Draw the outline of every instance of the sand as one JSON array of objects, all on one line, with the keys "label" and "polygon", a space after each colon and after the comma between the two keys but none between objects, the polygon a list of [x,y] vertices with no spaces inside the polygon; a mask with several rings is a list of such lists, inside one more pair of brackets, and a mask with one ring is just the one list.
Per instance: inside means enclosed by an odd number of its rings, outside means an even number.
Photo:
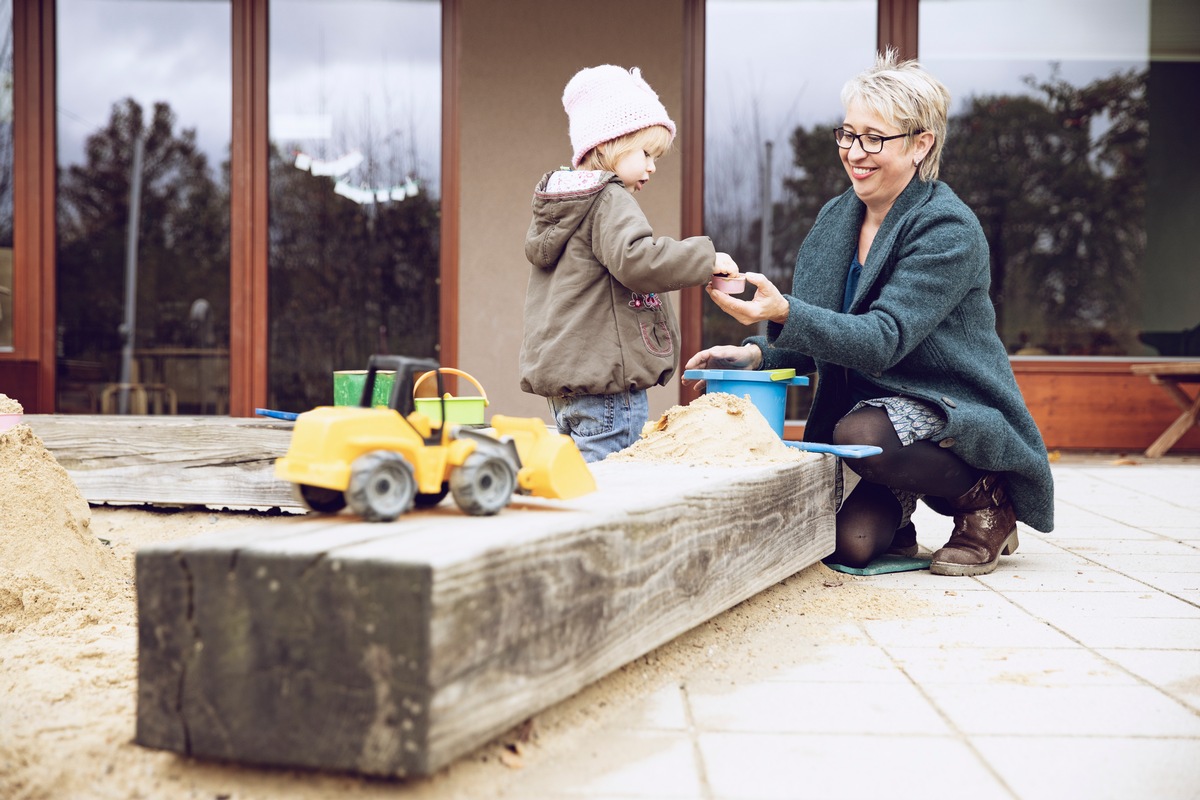
[{"label": "sand", "polygon": [[[0,634],[36,624],[54,612],[92,604],[91,594],[108,592],[109,587],[97,578],[113,571],[113,556],[90,530],[91,509],[70,478],[27,425],[18,425],[0,434],[0,614]],[[38,531],[52,531],[53,535],[28,535]]]},{"label": "sand", "polygon": [[800,461],[813,456],[784,444],[765,418],[748,398],[725,393],[707,393],[685,406],[677,405],[667,410],[659,419],[648,422],[641,432],[641,437],[634,445],[609,456],[605,461],[643,461],[682,464],[733,466]]},{"label": "sand", "polygon": [[134,745],[137,633],[134,554],[144,544],[189,538],[252,525],[290,524],[290,516],[205,509],[166,510],[149,507],[90,507],[30,427],[19,425],[0,435],[0,796],[6,800],[140,798],[254,800],[349,798],[466,798],[521,797],[520,780],[578,747],[588,733],[612,726],[652,692],[696,680],[749,679],[795,661],[797,651],[849,619],[920,613],[921,609],[896,603],[894,592],[872,591],[869,584],[816,564],[640,658],[424,780],[395,781],[205,762]]}]

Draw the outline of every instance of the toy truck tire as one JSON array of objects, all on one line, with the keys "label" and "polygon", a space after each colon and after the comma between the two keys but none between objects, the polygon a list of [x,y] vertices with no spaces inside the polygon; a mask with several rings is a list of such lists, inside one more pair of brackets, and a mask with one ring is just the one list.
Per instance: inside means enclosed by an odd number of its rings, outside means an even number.
[{"label": "toy truck tire", "polygon": [[314,512],[334,514],[346,507],[346,499],[344,493],[337,490],[305,484],[293,484],[293,493],[297,500],[306,508]]},{"label": "toy truck tire", "polygon": [[517,484],[516,473],[509,461],[499,456],[477,452],[470,455],[461,466],[453,470],[450,476],[450,488],[456,503],[467,514],[476,516],[493,515],[509,504]]},{"label": "toy truck tire", "polygon": [[347,503],[351,511],[361,516],[364,521],[390,521],[409,510],[415,501],[416,485],[412,467],[401,454],[388,451],[373,451],[360,456],[351,465],[351,472],[346,494]]}]

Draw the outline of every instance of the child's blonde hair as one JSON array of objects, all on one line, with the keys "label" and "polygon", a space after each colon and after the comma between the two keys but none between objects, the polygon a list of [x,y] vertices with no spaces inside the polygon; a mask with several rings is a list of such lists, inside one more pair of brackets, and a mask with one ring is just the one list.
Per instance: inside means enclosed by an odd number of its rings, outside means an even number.
[{"label": "child's blonde hair", "polygon": [[641,149],[657,160],[669,152],[674,136],[665,126],[652,125],[600,144],[588,151],[580,162],[579,169],[590,170],[602,170],[614,172],[617,163],[627,154]]}]

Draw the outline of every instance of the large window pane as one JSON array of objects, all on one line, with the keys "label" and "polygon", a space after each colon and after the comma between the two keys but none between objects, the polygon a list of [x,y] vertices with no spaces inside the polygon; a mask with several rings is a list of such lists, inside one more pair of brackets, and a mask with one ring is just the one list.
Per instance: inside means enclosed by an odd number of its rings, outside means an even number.
[{"label": "large window pane", "polygon": [[299,411],[332,401],[332,371],[363,368],[372,352],[436,357],[438,327],[440,110],[440,4],[431,0],[272,0],[270,7],[270,218],[269,267],[270,347],[269,400],[274,408]]},{"label": "large window pane", "polygon": [[231,129],[231,4],[212,0],[59,0],[57,7],[57,233],[58,411],[63,412],[129,412],[228,413],[229,245],[228,159]]},{"label": "large window pane", "polygon": [[1194,129],[1196,85],[1200,85],[1200,16],[1191,0],[922,0],[919,36],[922,62],[946,82],[954,100],[942,176],[979,215],[991,243],[994,297],[1000,334],[1012,353],[1073,356],[1200,355],[1200,280],[1191,231],[1200,215],[1200,168],[1187,133]]},{"label": "large window pane", "polygon": [[[719,249],[730,253],[743,271],[761,271],[780,287],[789,288],[797,250],[822,204],[849,186],[830,132],[843,120],[839,95],[844,82],[871,63],[875,47],[876,5],[873,0],[707,0],[704,229]],[[705,299],[702,345],[735,344],[757,331],[738,324]],[[811,393],[791,391],[788,419],[805,417]]]},{"label": "large window pane", "polygon": [[13,278],[13,32],[13,8],[11,0],[0,0],[0,352],[13,350],[13,304],[12,300]]}]

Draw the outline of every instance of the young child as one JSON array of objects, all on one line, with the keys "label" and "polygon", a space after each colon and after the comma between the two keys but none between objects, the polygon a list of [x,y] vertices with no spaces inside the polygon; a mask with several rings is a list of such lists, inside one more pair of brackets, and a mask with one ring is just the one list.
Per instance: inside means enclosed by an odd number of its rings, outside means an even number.
[{"label": "young child", "polygon": [[707,283],[713,275],[737,275],[738,266],[727,254],[717,253],[709,237],[700,236],[679,240],[656,236],[634,196],[654,175],[657,160],[668,151],[677,129],[653,90],[637,70],[605,65],[581,70],[565,86],[562,102],[568,116],[575,171],[564,168],[545,174],[533,195],[533,216],[524,247],[532,268],[524,311],[524,336],[520,359],[521,389],[547,398],[559,431],[571,435],[587,461],[597,461],[636,442],[649,416],[646,389],[669,382],[679,365],[679,327],[662,293]]}]

